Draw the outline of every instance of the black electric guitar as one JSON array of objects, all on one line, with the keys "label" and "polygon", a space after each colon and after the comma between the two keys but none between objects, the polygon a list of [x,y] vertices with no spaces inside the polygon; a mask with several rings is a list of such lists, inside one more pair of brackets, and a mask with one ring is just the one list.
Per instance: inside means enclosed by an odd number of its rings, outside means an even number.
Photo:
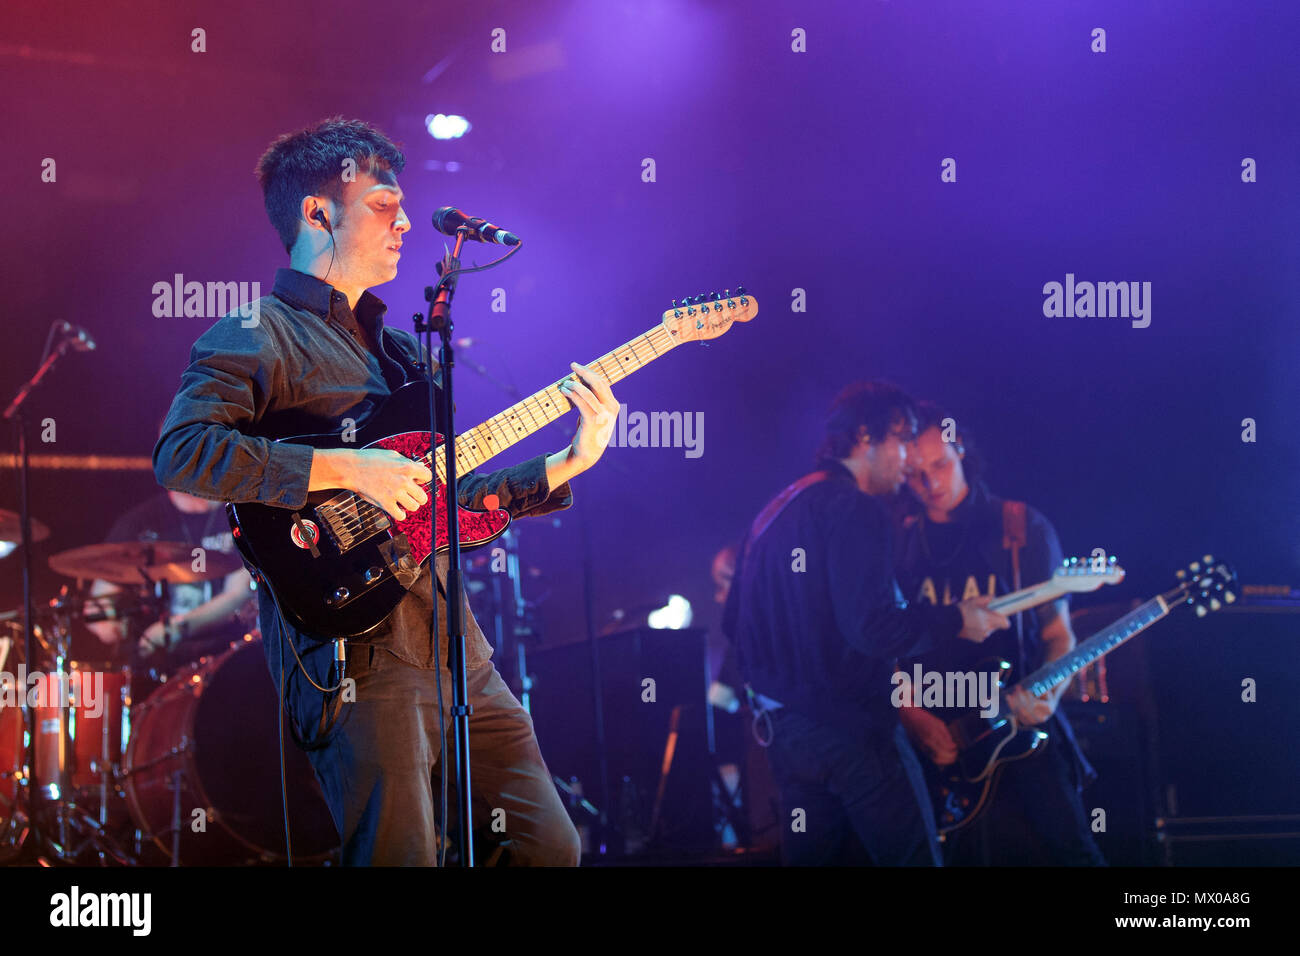
[{"label": "black electric guitar", "polygon": [[[445,454],[433,454],[443,443],[442,436],[428,433],[428,385],[412,382],[396,391],[355,432],[291,437],[282,441],[322,448],[380,448],[393,450],[430,467],[434,475],[428,503],[395,525],[382,510],[352,491],[333,490],[310,493],[303,509],[293,510],[253,503],[227,504],[227,513],[240,554],[273,595],[282,613],[303,633],[323,641],[362,635],[381,625],[414,583],[432,554],[447,550]],[[733,295],[698,296],[662,313],[660,324],[596,360],[589,366],[613,384],[685,342],[711,340],[724,334],[734,322],[751,320],[758,312],[757,301],[741,288]],[[568,412],[572,406],[555,382],[456,438],[457,475],[464,475]],[[482,512],[458,507],[460,546],[466,550],[488,544],[506,531],[511,517],[490,494]],[[436,541],[430,533],[430,507],[436,512]]]},{"label": "black electric guitar", "polygon": [[[989,805],[1002,769],[1007,763],[1040,753],[1049,734],[1037,726],[1021,726],[1005,703],[1012,665],[1001,658],[991,658],[973,666],[975,672],[998,672],[999,713],[992,717],[981,716],[978,706],[963,711],[928,708],[946,722],[959,750],[956,763],[941,768],[923,759],[939,832],[943,836],[968,825]],[[1235,575],[1230,567],[1208,555],[1177,573],[1178,586],[1150,600],[1075,647],[1071,652],[1039,668],[1015,683],[1036,697],[1064,682],[1091,663],[1153,625],[1180,604],[1190,604],[1199,617],[1235,601]]]}]

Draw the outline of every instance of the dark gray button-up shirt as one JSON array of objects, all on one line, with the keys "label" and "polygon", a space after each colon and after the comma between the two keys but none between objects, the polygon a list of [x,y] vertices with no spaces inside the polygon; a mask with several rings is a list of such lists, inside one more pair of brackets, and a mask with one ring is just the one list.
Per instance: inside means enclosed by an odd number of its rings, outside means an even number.
[{"label": "dark gray button-up shirt", "polygon": [[[367,291],[360,296],[354,313],[343,294],[313,276],[285,268],[277,271],[273,295],[259,299],[251,318],[232,313],[222,318],[197,340],[152,457],[158,481],[166,488],[221,501],[252,502],[297,509],[305,505],[314,448],[273,439],[341,431],[349,417],[359,426],[397,388],[420,377],[421,344],[411,333],[384,327],[385,303]],[[553,490],[548,485],[543,455],[509,468],[460,476],[459,496],[462,507],[481,508],[484,497],[494,493],[512,516],[539,515],[569,507],[573,499],[567,483]],[[435,654],[428,632],[433,599],[432,576],[427,570],[382,626],[353,643],[374,645],[417,667],[432,668]],[[493,651],[465,605],[467,661],[470,667],[485,665]],[[263,636],[269,655],[282,630],[274,604],[264,590],[259,596]],[[446,666],[445,556],[436,556],[441,663]],[[300,652],[318,645],[291,633]]]}]

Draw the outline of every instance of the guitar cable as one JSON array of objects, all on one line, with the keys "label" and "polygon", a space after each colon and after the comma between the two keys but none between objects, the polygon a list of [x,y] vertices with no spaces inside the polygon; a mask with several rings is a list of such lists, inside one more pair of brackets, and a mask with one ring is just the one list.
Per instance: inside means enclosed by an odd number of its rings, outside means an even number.
[{"label": "guitar cable", "polygon": [[[299,735],[287,698],[288,694],[283,652],[286,641],[295,656],[296,667],[311,684],[326,696],[321,706],[328,711],[330,695],[340,690],[346,678],[346,651],[340,646],[346,643],[342,640],[335,641],[338,682],[333,688],[324,688],[315,682],[305,666],[290,635],[291,633],[275,592],[259,574],[258,581],[265,587],[275,607],[279,628],[277,652],[280,678],[279,695],[279,708],[277,713],[280,781],[287,867],[293,868],[290,820],[287,793],[287,772],[284,736],[285,716],[289,718],[290,732],[295,744],[305,751],[321,749],[328,743],[341,708],[334,708],[319,733],[319,738],[310,744]],[[340,841],[339,852],[342,860],[343,845]]]},{"label": "guitar cable", "polygon": [[293,861],[290,826],[287,797],[287,781],[284,730],[286,704],[285,699],[285,677],[283,647],[284,636],[282,633],[278,642],[278,654],[280,678],[280,707],[277,712],[279,755],[279,765],[287,868],[293,868]]}]

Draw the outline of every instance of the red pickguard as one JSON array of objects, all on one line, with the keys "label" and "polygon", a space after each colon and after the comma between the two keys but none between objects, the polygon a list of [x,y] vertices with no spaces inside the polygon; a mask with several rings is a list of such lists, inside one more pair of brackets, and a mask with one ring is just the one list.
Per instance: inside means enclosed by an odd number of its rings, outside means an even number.
[{"label": "red pickguard", "polygon": [[[416,563],[422,562],[433,552],[444,552],[448,547],[446,488],[435,473],[434,480],[435,493],[431,494],[429,502],[397,524],[395,532],[405,534],[410,544],[410,553]],[[458,507],[459,537],[463,548],[473,547],[496,538],[507,528],[511,519],[505,509],[474,511]],[[392,435],[366,446],[391,450],[413,460],[419,460],[430,450],[429,432],[413,431]],[[429,508],[436,507],[436,547],[430,548]],[[437,433],[434,437],[435,454],[442,455],[443,436]]]}]

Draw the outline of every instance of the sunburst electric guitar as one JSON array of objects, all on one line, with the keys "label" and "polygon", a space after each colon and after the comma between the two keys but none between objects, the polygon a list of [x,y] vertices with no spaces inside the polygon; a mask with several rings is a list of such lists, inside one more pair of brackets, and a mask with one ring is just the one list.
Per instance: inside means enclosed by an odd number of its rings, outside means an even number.
[{"label": "sunburst electric guitar", "polygon": [[[282,612],[300,631],[323,641],[363,635],[382,624],[416,580],[431,555],[448,549],[445,486],[445,453],[434,454],[443,444],[443,435],[428,432],[428,384],[419,381],[398,389],[345,442],[342,433],[289,437],[280,440],[320,448],[376,448],[392,450],[430,467],[434,475],[428,503],[395,524],[382,510],[352,491],[329,490],[310,493],[304,508],[294,510],[253,503],[227,504],[227,513],[238,550],[264,586],[269,588]],[[613,384],[684,343],[714,339],[757,314],[758,302],[741,287],[735,294],[698,296],[664,312],[658,325],[594,361],[589,366]],[[457,474],[464,475],[568,412],[572,406],[559,390],[559,380],[458,436],[456,446]],[[507,530],[511,516],[489,496],[484,512],[458,507],[460,547],[468,550],[490,543]],[[430,507],[436,513],[436,538],[430,534]]]}]

